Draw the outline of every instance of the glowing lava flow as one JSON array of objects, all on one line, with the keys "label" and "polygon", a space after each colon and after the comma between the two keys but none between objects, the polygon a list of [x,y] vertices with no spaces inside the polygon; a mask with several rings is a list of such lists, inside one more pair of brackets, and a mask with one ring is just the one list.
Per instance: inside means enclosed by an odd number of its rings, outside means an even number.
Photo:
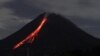
[{"label": "glowing lava flow", "polygon": [[44,17],[40,24],[36,29],[35,31],[34,31],[30,34],[23,40],[16,44],[13,49],[15,49],[23,45],[24,43],[28,41],[28,43],[32,43],[39,32],[40,31],[47,20],[47,19],[48,18]]}]

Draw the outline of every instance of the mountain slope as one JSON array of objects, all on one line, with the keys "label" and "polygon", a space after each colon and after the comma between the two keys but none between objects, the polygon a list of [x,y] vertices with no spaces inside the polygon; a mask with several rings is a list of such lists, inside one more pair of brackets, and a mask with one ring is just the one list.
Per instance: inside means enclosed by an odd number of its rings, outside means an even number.
[{"label": "mountain slope", "polygon": [[48,18],[46,23],[43,27],[41,31],[39,33],[37,37],[31,46],[27,44],[27,43],[22,46],[19,48],[15,50],[12,50],[12,49],[14,45],[22,40],[29,34],[36,29],[41,21],[45,15],[45,13],[43,13],[34,20],[26,25],[21,29],[13,34],[9,36],[0,43],[0,49],[3,51],[0,51],[1,52],[3,56],[15,55],[16,56],[23,56],[21,55],[25,56],[26,54],[24,53],[28,52],[25,50],[27,50],[27,46],[31,47],[30,48],[30,50],[31,56],[33,55],[36,56],[42,55],[41,56],[45,54],[48,54],[52,56],[54,54],[58,54],[58,56],[63,52],[67,50],[73,50],[78,49],[83,50],[91,48],[97,46],[100,46],[99,44],[100,42],[100,40],[95,38],[92,36],[88,34],[79,28],[70,21],[67,19],[59,15],[52,13],[49,14],[47,18]]}]

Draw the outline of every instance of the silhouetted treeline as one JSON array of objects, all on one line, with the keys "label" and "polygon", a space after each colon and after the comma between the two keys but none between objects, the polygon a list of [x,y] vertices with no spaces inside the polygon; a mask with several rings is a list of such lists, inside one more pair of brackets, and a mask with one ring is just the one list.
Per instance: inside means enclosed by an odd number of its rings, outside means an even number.
[{"label": "silhouetted treeline", "polygon": [[68,51],[67,50],[60,55],[63,56],[100,56],[100,46],[96,46],[96,47],[84,49],[85,50],[77,50],[79,49]]}]

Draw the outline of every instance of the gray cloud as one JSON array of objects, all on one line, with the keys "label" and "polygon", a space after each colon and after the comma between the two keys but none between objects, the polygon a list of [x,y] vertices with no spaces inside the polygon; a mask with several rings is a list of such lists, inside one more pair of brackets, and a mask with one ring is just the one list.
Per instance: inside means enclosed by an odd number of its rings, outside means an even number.
[{"label": "gray cloud", "polygon": [[31,6],[27,5],[25,1],[23,0],[15,0],[11,2],[5,4],[4,6],[14,11],[13,15],[17,15],[15,16],[21,17],[34,18],[35,17],[42,12],[42,10],[35,6]]},{"label": "gray cloud", "polygon": [[4,39],[4,38],[18,30],[22,27],[27,23],[31,21],[33,19],[28,19],[24,17],[19,17],[15,15],[14,14],[14,10],[12,10],[9,8],[4,7],[3,5],[8,2],[10,2],[10,0],[1,0],[3,1],[0,0],[0,3],[2,3],[2,6],[0,8],[0,39]]},{"label": "gray cloud", "polygon": [[34,5],[38,7],[47,11],[49,11],[54,12],[62,14],[66,16],[80,16],[84,18],[90,18],[95,19],[93,18],[98,19],[100,18],[100,1],[98,0],[34,0],[36,1],[32,0],[26,0],[30,2],[29,3],[32,7]]},{"label": "gray cloud", "polygon": [[0,6],[1,6],[8,2],[13,1],[11,0],[0,0]]}]

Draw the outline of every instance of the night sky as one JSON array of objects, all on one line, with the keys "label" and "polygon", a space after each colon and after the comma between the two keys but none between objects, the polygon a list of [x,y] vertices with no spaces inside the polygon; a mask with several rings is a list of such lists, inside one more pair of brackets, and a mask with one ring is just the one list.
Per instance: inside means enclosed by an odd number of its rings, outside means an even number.
[{"label": "night sky", "polygon": [[76,25],[90,34],[98,38],[100,38],[99,35],[100,37],[100,25],[99,27],[100,21],[100,1],[98,0],[49,0],[51,1],[47,0],[34,0],[36,1],[32,0],[0,0],[0,39],[4,39],[7,36],[15,32],[21,28],[26,24],[33,20],[35,18],[40,14],[43,12],[52,12],[60,14],[64,16],[76,24]]}]

